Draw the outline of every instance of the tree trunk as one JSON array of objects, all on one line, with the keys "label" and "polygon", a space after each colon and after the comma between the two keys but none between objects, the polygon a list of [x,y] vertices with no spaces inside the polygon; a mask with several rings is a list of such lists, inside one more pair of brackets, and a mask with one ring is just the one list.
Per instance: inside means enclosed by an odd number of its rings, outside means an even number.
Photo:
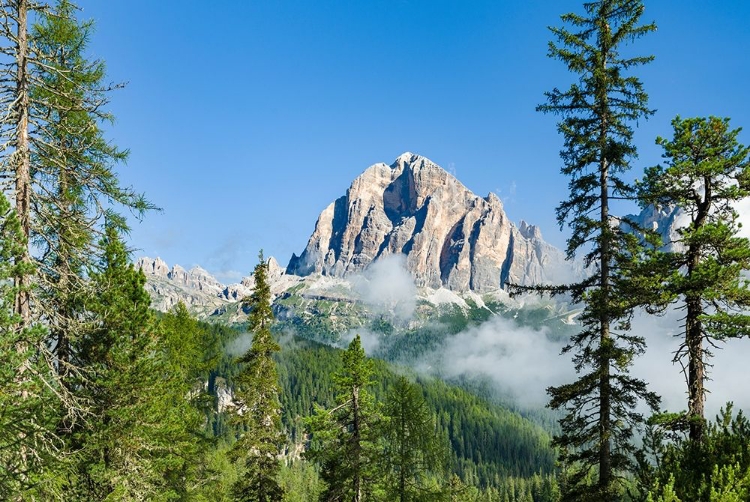
[{"label": "tree trunk", "polygon": [[352,435],[353,448],[354,448],[353,460],[354,464],[353,469],[353,480],[354,502],[361,502],[362,498],[361,461],[361,428],[359,411],[359,389],[356,385],[352,390],[352,402],[353,420],[352,424],[353,428]]},{"label": "tree trunk", "polygon": [[[16,141],[12,167],[15,171],[15,208],[25,240],[20,254],[14,258],[17,264],[30,262],[28,243],[30,232],[30,162],[28,130],[29,126],[28,45],[27,22],[28,8],[27,0],[18,0],[16,7],[17,11],[16,84],[14,111]],[[23,271],[14,278],[15,293],[14,312],[20,317],[20,324],[17,329],[24,330],[30,326],[30,278],[27,271]],[[26,481],[30,451],[27,445],[27,435],[23,430],[19,434],[20,480]],[[23,360],[15,378],[21,388],[20,398],[23,402],[30,398],[23,382],[28,378],[29,360]],[[28,342],[20,342],[16,349],[21,354],[28,352]]]},{"label": "tree trunk", "polygon": [[[30,234],[30,161],[29,138],[29,98],[27,17],[28,9],[27,0],[18,0],[17,48],[16,59],[17,68],[16,79],[16,102],[15,109],[16,131],[16,149],[14,153],[16,209],[26,243],[21,254],[15,258],[17,262],[26,263],[30,261],[28,246],[28,241]],[[17,288],[15,303],[15,312],[20,316],[22,328],[29,326],[31,317],[30,312],[29,290],[30,278],[26,272],[15,279],[15,284]]]}]

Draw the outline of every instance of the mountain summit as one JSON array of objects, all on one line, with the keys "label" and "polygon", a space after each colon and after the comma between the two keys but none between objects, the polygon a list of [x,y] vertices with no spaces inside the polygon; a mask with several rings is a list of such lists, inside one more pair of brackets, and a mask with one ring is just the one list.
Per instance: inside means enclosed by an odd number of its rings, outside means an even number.
[{"label": "mountain summit", "polygon": [[573,270],[561,251],[544,242],[538,227],[521,222],[518,227],[509,221],[499,197],[492,193],[484,198],[477,196],[441,167],[424,157],[407,152],[398,157],[392,165],[380,163],[371,166],[355,179],[345,195],[332,202],[320,215],[304,252],[299,257],[293,254],[286,273],[304,276],[316,273],[338,277],[345,277],[362,271],[375,260],[393,254],[405,254],[407,266],[419,287],[444,288],[460,292],[471,291],[486,292],[502,288],[506,282],[526,285],[558,282],[571,279]]}]

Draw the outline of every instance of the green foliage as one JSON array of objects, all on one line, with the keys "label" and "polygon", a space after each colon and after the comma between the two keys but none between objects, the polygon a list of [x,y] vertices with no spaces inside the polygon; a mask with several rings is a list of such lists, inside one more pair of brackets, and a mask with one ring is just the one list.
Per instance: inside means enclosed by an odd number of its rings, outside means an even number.
[{"label": "green foliage", "polygon": [[[518,414],[496,404],[487,397],[479,397],[476,389],[469,391],[434,378],[417,377],[415,381],[426,399],[430,413],[436,417],[437,425],[436,436],[447,436],[451,445],[451,468],[469,482],[481,486],[501,486],[509,478],[529,478],[540,472],[546,475],[554,470],[554,456],[547,433]],[[335,391],[332,375],[342,371],[340,351],[308,340],[296,339],[287,343],[278,360],[280,380],[282,386],[283,424],[295,443],[305,442],[302,419],[313,413],[315,403],[328,410],[336,406]],[[397,369],[382,361],[372,360],[375,370],[372,392],[377,402],[385,402],[389,391],[399,378]]]},{"label": "green foliage", "polygon": [[387,394],[383,411],[384,419],[382,429],[383,452],[382,457],[386,496],[391,500],[402,502],[423,500],[436,497],[442,491],[440,486],[430,486],[430,475],[439,480],[445,479],[448,471],[449,453],[448,438],[440,434],[435,420],[419,387],[401,376],[391,386]]},{"label": "green foliage", "polygon": [[745,501],[750,499],[750,421],[740,412],[734,417],[731,403],[719,413],[715,421],[707,424],[702,441],[691,440],[686,434],[688,428],[682,433],[676,433],[671,425],[664,426],[663,421],[655,420],[651,430],[656,439],[651,445],[652,462],[642,466],[643,491],[648,493],[648,500],[655,502],[694,502]]},{"label": "green foliage", "polygon": [[569,293],[575,303],[583,303],[584,309],[579,318],[583,328],[563,351],[572,353],[575,367],[580,376],[575,382],[549,388],[551,408],[567,412],[561,423],[562,433],[555,438],[555,445],[561,448],[561,460],[573,468],[566,485],[564,500],[618,500],[620,491],[617,485],[621,474],[633,469],[633,432],[643,421],[641,414],[634,411],[640,399],[654,409],[658,398],[646,390],[646,383],[629,375],[628,369],[633,359],[645,351],[644,338],[628,333],[631,312],[642,300],[622,274],[641,253],[638,240],[613,223],[610,213],[610,198],[632,198],[635,190],[622,178],[636,154],[630,123],[653,113],[647,106],[647,96],[639,79],[629,74],[632,69],[652,61],[652,56],[623,56],[622,49],[624,45],[656,29],[654,24],[638,25],[644,8],[640,0],[600,0],[584,3],[585,15],[566,14],[561,17],[568,27],[550,28],[557,41],[549,43],[549,56],[562,61],[577,78],[567,91],[556,89],[546,93],[547,102],[537,107],[539,111],[561,115],[558,129],[564,138],[562,173],[569,177],[570,197],[557,207],[557,218],[561,226],[567,223],[573,232],[567,243],[567,254],[570,259],[583,249],[585,265],[594,271],[589,278],[572,285],[541,286],[531,289],[554,294]]},{"label": "green foliage", "polygon": [[0,194],[0,362],[0,446],[0,499],[9,500],[40,482],[39,475],[41,468],[54,460],[54,448],[60,445],[54,434],[58,403],[44,378],[48,373],[48,365],[38,353],[46,338],[46,331],[39,326],[24,327],[21,318],[14,308],[19,286],[19,277],[33,271],[33,266],[26,262],[19,262],[14,260],[26,243],[18,219],[4,194]]},{"label": "green foliage", "polygon": [[311,463],[300,460],[282,465],[279,476],[279,481],[284,493],[284,502],[308,502],[318,500],[324,488],[323,484],[315,467]]},{"label": "green foliage", "polygon": [[85,370],[84,377],[75,386],[89,404],[90,416],[71,430],[70,444],[75,453],[67,480],[66,500],[135,500],[148,498],[155,500],[182,500],[195,489],[201,451],[208,446],[200,434],[202,419],[199,402],[203,396],[198,375],[206,369],[202,358],[193,356],[214,352],[195,322],[182,304],[157,322],[149,308],[150,299],[144,288],[145,276],[128,263],[128,254],[115,228],[108,225],[102,245],[104,256],[99,269],[91,275],[91,280],[99,294],[89,308],[97,320],[97,326],[82,337],[77,351],[79,363]]},{"label": "green foliage", "polygon": [[274,319],[271,303],[270,287],[267,280],[268,264],[260,252],[259,262],[254,271],[255,287],[251,296],[246,302],[250,308],[249,329],[253,334],[252,347],[237,361],[243,365],[240,373],[235,380],[236,387],[235,400],[237,405],[234,421],[244,429],[242,434],[231,451],[231,458],[241,461],[243,468],[239,478],[232,488],[235,500],[265,502],[282,500],[283,492],[278,479],[280,464],[278,457],[286,439],[281,430],[281,409],[278,378],[273,354],[280,351],[280,346],[272,339],[271,328]]},{"label": "green foliage", "polygon": [[664,292],[664,305],[680,302],[686,311],[683,338],[674,359],[681,362],[686,371],[688,383],[688,406],[687,415],[692,440],[700,441],[703,433],[705,389],[704,382],[707,377],[706,360],[710,355],[704,346],[704,339],[711,343],[746,336],[750,333],[750,289],[742,271],[750,269],[750,240],[737,236],[740,229],[739,216],[733,205],[750,195],[750,149],[737,142],[740,129],[730,130],[729,120],[714,117],[685,119],[678,117],[672,121],[674,135],[672,139],[657,138],[657,143],[662,146],[667,164],[649,168],[639,186],[641,203],[681,208],[690,220],[689,225],[678,230],[678,237],[660,257],[669,265],[654,275],[662,282],[658,285]]},{"label": "green foliage", "polygon": [[313,438],[305,457],[321,465],[321,477],[326,485],[319,500],[332,501],[352,500],[356,502],[371,499],[376,491],[378,450],[377,446],[379,419],[372,394],[367,390],[373,383],[374,364],[367,358],[361,345],[361,338],[357,335],[342,356],[342,370],[334,375],[336,405],[328,410],[316,405],[315,414],[307,421]]}]

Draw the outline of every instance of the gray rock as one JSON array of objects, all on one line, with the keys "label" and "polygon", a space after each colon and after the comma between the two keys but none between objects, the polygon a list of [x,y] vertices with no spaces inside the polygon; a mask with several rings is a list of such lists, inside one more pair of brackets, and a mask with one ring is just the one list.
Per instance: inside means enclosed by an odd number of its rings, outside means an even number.
[{"label": "gray rock", "polygon": [[485,199],[475,195],[450,174],[426,158],[410,153],[404,153],[390,166],[382,163],[371,166],[352,183],[346,194],[329,205],[320,215],[306,248],[300,256],[293,255],[286,273],[300,275],[321,274],[343,278],[362,271],[379,258],[393,254],[403,254],[417,286],[435,288],[443,287],[460,292],[468,291],[485,292],[500,289],[508,282],[524,285],[552,283],[561,276],[574,277],[576,270],[565,260],[562,252],[544,242],[538,228],[523,221],[518,228],[508,219],[500,199],[492,192]]}]

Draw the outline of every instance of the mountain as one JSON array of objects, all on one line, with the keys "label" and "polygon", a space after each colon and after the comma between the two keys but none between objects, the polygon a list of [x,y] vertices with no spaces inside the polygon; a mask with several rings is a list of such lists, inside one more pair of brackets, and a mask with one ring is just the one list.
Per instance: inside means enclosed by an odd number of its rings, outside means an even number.
[{"label": "mountain", "polygon": [[300,256],[292,255],[286,273],[304,276],[319,274],[342,278],[361,273],[373,262],[388,255],[401,254],[406,255],[406,264],[418,287],[445,288],[457,292],[473,291],[483,293],[500,289],[507,283],[525,285],[566,282],[580,274],[565,258],[561,251],[545,242],[538,227],[522,222],[517,227],[509,220],[498,197],[492,193],[483,198],[471,192],[453,176],[427,158],[407,152],[398,157],[391,166],[381,163],[372,165],[353,181],[346,194],[331,203],[320,215],[306,247]]},{"label": "mountain", "polygon": [[[152,308],[165,312],[174,307],[178,302],[182,302],[201,318],[224,313],[228,306],[236,304],[251,293],[254,287],[254,277],[244,277],[240,283],[225,285],[221,283],[203,268],[196,266],[186,270],[179,265],[169,266],[160,258],[141,257],[136,262],[135,267],[143,271],[147,279],[146,288],[152,299]],[[276,296],[298,282],[300,278],[287,276],[276,260],[272,256],[269,260],[269,282]],[[244,317],[239,313],[232,321],[241,321]]]}]

